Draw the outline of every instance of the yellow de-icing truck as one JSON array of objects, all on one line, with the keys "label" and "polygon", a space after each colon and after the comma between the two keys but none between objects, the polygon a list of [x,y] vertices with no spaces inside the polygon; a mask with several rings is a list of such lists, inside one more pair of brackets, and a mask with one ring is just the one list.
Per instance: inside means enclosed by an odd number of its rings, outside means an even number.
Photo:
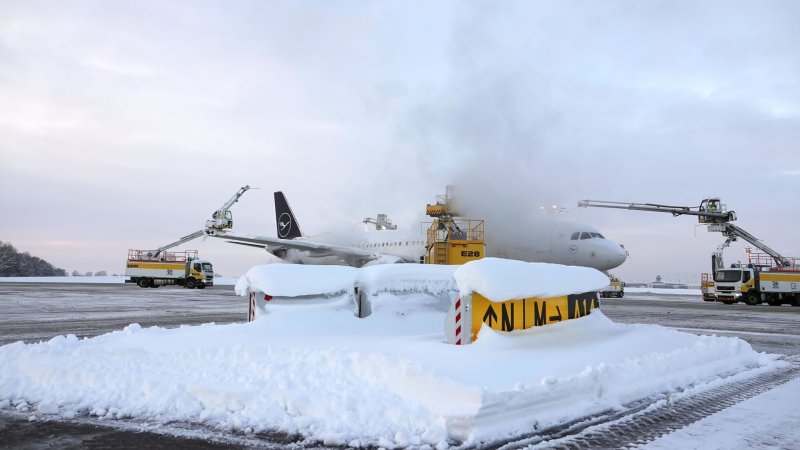
[{"label": "yellow de-icing truck", "polygon": [[198,258],[198,252],[194,250],[181,252],[158,252],[158,256],[152,256],[157,253],[152,250],[129,250],[125,274],[128,278],[125,283],[134,283],[143,288],[155,288],[165,285],[177,285],[191,289],[195,288],[202,289],[213,284],[214,274],[212,265],[209,261]]},{"label": "yellow de-icing truck", "polygon": [[447,186],[445,195],[437,197],[437,203],[426,205],[426,214],[434,219],[427,229],[427,239],[425,253],[421,259],[424,264],[460,265],[470,261],[481,259],[485,256],[484,221],[479,219],[468,219],[460,217],[453,207],[453,201],[452,186]]},{"label": "yellow de-icing truck", "polygon": [[731,304],[742,301],[749,305],[756,305],[765,301],[771,305],[780,305],[784,303],[788,303],[794,306],[800,306],[800,269],[795,258],[783,258],[788,263],[783,266],[772,265],[768,255],[756,253],[750,253],[750,262],[746,264],[735,264],[730,268],[717,270],[714,275],[717,300],[727,304]]},{"label": "yellow de-icing truck", "polygon": [[624,297],[624,283],[617,278],[611,275],[610,280],[610,284],[600,292],[600,296],[604,298],[608,298],[613,297],[620,298]]}]

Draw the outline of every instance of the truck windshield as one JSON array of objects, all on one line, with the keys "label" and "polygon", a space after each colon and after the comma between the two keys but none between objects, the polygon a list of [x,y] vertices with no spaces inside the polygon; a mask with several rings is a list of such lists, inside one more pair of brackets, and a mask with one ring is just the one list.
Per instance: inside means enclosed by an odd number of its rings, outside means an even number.
[{"label": "truck windshield", "polygon": [[213,271],[211,263],[203,263],[202,266],[203,271],[206,272],[211,272]]},{"label": "truck windshield", "polygon": [[721,270],[716,272],[714,279],[717,282],[736,282],[741,280],[741,276],[742,272],[741,270]]}]

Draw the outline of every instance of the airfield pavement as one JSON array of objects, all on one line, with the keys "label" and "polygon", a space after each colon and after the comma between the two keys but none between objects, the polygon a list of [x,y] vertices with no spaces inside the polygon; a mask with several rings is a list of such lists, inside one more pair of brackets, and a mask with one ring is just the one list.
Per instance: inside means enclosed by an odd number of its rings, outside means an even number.
[{"label": "airfield pavement", "polygon": [[[247,300],[234,294],[232,286],[216,286],[201,290],[190,290],[177,287],[143,289],[134,285],[106,284],[0,283],[0,346],[17,341],[36,342],[65,334],[74,334],[79,337],[89,337],[121,329],[131,323],[138,323],[143,327],[154,326],[173,327],[213,322],[220,324],[246,321]],[[657,324],[693,333],[738,337],[748,342],[758,351],[800,356],[800,307],[784,306],[748,306],[743,304],[729,305],[702,301],[698,296],[627,292],[623,299],[601,299],[601,309],[606,316],[617,322]],[[269,443],[235,437],[206,436],[206,441],[190,434],[178,438],[163,430],[153,433],[142,433],[140,427],[97,423],[90,421],[29,421],[26,417],[0,412],[0,448],[139,448],[144,445],[153,448],[221,448],[254,447],[280,448],[293,440],[285,436],[269,436]]]}]

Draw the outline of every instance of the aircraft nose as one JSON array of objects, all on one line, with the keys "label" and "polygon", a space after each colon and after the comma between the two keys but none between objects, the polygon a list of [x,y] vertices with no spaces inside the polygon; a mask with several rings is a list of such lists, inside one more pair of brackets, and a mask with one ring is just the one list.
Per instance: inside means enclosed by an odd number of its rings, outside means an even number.
[{"label": "aircraft nose", "polygon": [[616,267],[624,263],[629,255],[628,251],[624,247],[623,245],[614,243],[614,249],[612,255],[610,259],[612,264]]},{"label": "aircraft nose", "polygon": [[615,268],[624,263],[629,255],[626,249],[621,245],[615,242],[608,240],[603,241],[602,250],[604,257],[602,260],[601,267],[596,267],[600,270],[610,270]]}]

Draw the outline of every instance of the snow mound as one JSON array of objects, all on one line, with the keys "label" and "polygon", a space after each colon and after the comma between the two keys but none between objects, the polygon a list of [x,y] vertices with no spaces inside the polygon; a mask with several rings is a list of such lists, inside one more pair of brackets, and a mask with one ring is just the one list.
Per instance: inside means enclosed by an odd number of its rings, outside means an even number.
[{"label": "snow mound", "polygon": [[[267,265],[254,267],[236,283],[236,293],[265,292],[274,297],[257,320],[244,324],[185,326],[176,329],[144,328],[134,323],[119,331],[79,341],[73,334],[37,344],[15,343],[0,347],[0,408],[71,418],[88,415],[111,419],[135,418],[153,423],[190,422],[226,430],[298,433],[328,445],[368,446],[390,448],[443,448],[455,444],[481,445],[597,413],[651,395],[714,382],[736,372],[785,364],[758,352],[738,338],[698,336],[652,325],[618,325],[597,310],[582,318],[503,334],[484,326],[476,343],[466,346],[447,345],[443,324],[456,289],[478,292],[494,300],[565,295],[599,289],[609,283],[606,276],[592,269],[486,259],[458,267],[410,265],[377,266],[358,269],[336,266]],[[371,315],[363,320],[353,315],[354,300],[365,295],[370,297]],[[355,285],[364,291],[355,295]]]},{"label": "snow mound", "polygon": [[461,266],[455,271],[454,276],[462,296],[475,291],[487,298],[497,302],[520,298],[544,297],[554,297],[600,290],[609,285],[609,278],[601,272],[592,268],[544,263],[529,263],[520,261],[496,258],[484,258],[479,260],[469,262]]},{"label": "snow mound", "polygon": [[153,422],[186,421],[227,430],[280,431],[298,433],[327,444],[400,448],[487,442],[602,411],[645,396],[711,381],[742,370],[779,364],[771,357],[754,352],[747,343],[735,338],[701,337],[656,326],[614,324],[598,311],[580,319],[503,335],[485,327],[476,343],[465,347],[443,343],[441,299],[427,295],[395,296],[382,292],[369,320],[355,318],[346,298],[292,305],[290,300],[270,306],[270,313],[249,324],[186,326],[175,329],[143,328],[136,324],[88,340],[65,335],[38,344],[15,343],[0,347],[0,405],[70,418],[86,414],[111,419],[132,417]]}]

